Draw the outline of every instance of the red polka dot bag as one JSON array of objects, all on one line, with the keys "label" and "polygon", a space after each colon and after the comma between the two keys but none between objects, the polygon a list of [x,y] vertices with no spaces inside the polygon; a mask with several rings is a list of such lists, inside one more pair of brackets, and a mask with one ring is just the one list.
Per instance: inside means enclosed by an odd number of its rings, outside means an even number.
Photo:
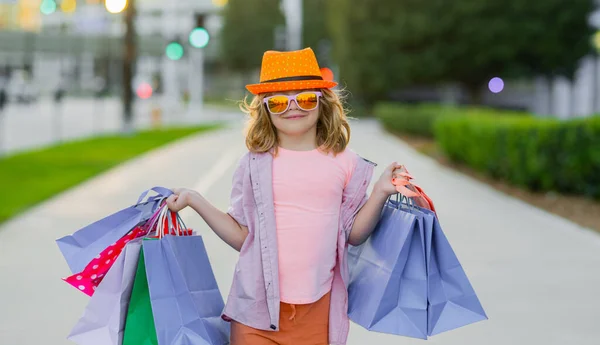
[{"label": "red polka dot bag", "polygon": [[[193,235],[192,229],[183,229],[177,221],[175,212],[168,212],[168,210],[164,202],[157,209],[153,215],[144,223],[130,231],[124,236],[114,243],[109,246],[88,263],[82,271],[62,279],[88,296],[92,296],[104,277],[123,250],[127,243],[139,237],[158,238],[157,232],[157,228],[167,232],[162,234],[163,236],[166,234],[184,236],[189,236]],[[169,227],[169,223],[174,225]],[[169,221],[168,217],[172,218]]]},{"label": "red polka dot bag", "polygon": [[89,296],[92,296],[95,290],[120,254],[127,243],[134,239],[145,235],[147,231],[141,227],[136,227],[115,243],[112,244],[97,256],[86,266],[82,272],[81,272],[62,279]]}]

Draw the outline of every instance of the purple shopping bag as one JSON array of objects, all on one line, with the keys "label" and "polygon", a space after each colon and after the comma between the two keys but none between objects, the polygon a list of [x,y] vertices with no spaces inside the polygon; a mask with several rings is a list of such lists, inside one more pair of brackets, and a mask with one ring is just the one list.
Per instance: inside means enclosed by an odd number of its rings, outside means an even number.
[{"label": "purple shopping bag", "polygon": [[57,239],[56,241],[72,273],[77,273],[82,271],[89,262],[103,250],[122,237],[140,223],[149,219],[163,200],[173,193],[169,189],[161,187],[155,187],[151,189],[159,194],[151,197],[144,201],[143,200],[150,190],[143,192],[140,196],[136,204],[115,213],[107,217],[93,223],[81,229],[70,235]]},{"label": "purple shopping bag", "polygon": [[438,219],[436,213],[429,210],[417,207],[408,207],[396,201],[390,201],[390,203],[404,212],[408,212],[417,216],[421,217],[424,231],[427,280],[427,335],[430,336],[488,319],[486,314],[465,272],[448,240],[443,232]]},{"label": "purple shopping bag", "polygon": [[201,344],[206,345],[225,345],[229,343],[230,325],[220,317],[224,306],[224,301],[216,282],[203,241],[201,236],[177,236],[167,235],[160,239],[143,239],[143,251],[151,303],[159,345]]},{"label": "purple shopping bag", "polygon": [[390,200],[387,200],[376,228],[366,242],[359,246],[349,248],[350,281],[348,286],[349,306],[348,316],[352,321],[369,330],[423,339],[427,339],[427,280],[425,256],[425,243],[422,220],[422,216],[409,213],[404,211]]},{"label": "purple shopping bag", "polygon": [[121,345],[122,343],[125,321],[141,248],[141,238],[128,243],[104,278],[91,298],[82,316],[69,334],[68,339],[79,345]]},{"label": "purple shopping bag", "polygon": [[437,218],[434,213],[427,210],[422,210],[425,215],[426,250],[427,256],[428,284],[428,335],[434,335],[488,319],[486,314],[464,270],[443,231]]}]

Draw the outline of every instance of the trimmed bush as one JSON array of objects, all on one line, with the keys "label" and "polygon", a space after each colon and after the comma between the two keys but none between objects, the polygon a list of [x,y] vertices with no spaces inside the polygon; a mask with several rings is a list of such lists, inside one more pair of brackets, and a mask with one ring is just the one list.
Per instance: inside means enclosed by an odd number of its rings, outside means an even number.
[{"label": "trimmed bush", "polygon": [[514,184],[536,191],[555,191],[567,194],[579,194],[600,199],[600,117],[595,117],[565,121],[530,117],[508,116],[503,117],[485,115],[475,116],[444,117],[435,122],[435,137],[440,147],[451,160],[469,165],[477,170],[508,181]]},{"label": "trimmed bush", "polygon": [[385,128],[390,132],[410,134],[420,136],[434,138],[434,123],[440,118],[447,116],[453,117],[467,115],[490,115],[503,116],[507,115],[520,116],[529,115],[526,113],[501,110],[479,107],[455,107],[432,104],[409,105],[398,103],[384,102],[376,105],[374,111],[375,116],[380,119]]}]

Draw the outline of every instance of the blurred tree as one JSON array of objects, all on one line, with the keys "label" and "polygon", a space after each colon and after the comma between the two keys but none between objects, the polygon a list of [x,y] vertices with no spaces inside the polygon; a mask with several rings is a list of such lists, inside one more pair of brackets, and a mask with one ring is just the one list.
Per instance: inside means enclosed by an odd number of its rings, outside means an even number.
[{"label": "blurred tree", "polygon": [[335,40],[334,56],[340,67],[341,77],[355,98],[365,102],[368,107],[378,100],[387,98],[390,90],[406,85],[410,82],[424,82],[433,80],[441,73],[440,66],[430,47],[433,42],[435,29],[425,11],[430,1],[382,0],[375,3],[369,0],[355,0],[351,2],[344,0],[330,0],[328,12],[330,16],[330,29]]},{"label": "blurred tree", "polygon": [[230,0],[223,10],[224,24],[221,34],[223,62],[232,70],[246,74],[260,67],[263,53],[268,50],[275,49],[275,28],[279,25],[283,25],[285,21],[280,8],[280,0]]},{"label": "blurred tree", "polygon": [[330,54],[331,46],[331,35],[327,25],[328,13],[327,0],[303,0],[303,47],[310,47],[315,51],[321,67],[331,66],[332,63]]},{"label": "blurred tree", "polygon": [[432,19],[437,18],[439,42],[433,54],[445,64],[444,70],[440,77],[445,80],[453,80],[461,82],[466,89],[470,91],[472,103],[479,103],[481,87],[494,76],[513,77],[525,77],[540,75],[573,77],[581,58],[591,51],[590,38],[593,31],[588,25],[588,17],[593,9],[593,0],[545,0],[540,2],[523,0],[497,0],[477,1],[471,0],[451,3],[436,1]]},{"label": "blurred tree", "polygon": [[369,0],[331,0],[329,13],[332,32],[336,40],[335,56],[340,64],[342,76],[353,93],[369,105],[380,99],[387,98],[389,91],[411,84],[458,81],[472,94],[472,102],[478,103],[480,89],[492,76],[513,77],[525,77],[537,74],[573,76],[580,58],[589,52],[591,31],[587,24],[587,17],[593,8],[593,0],[548,0],[540,1],[518,0],[467,0],[457,1],[435,0],[424,1],[414,0],[380,0],[375,4]]}]

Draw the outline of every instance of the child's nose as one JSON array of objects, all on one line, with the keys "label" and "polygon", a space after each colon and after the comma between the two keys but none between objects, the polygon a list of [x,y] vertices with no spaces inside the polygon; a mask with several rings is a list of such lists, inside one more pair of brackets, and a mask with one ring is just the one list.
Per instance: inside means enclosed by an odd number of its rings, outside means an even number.
[{"label": "child's nose", "polygon": [[294,99],[290,99],[290,107],[288,108],[293,109],[299,109],[299,108],[295,100]]}]

